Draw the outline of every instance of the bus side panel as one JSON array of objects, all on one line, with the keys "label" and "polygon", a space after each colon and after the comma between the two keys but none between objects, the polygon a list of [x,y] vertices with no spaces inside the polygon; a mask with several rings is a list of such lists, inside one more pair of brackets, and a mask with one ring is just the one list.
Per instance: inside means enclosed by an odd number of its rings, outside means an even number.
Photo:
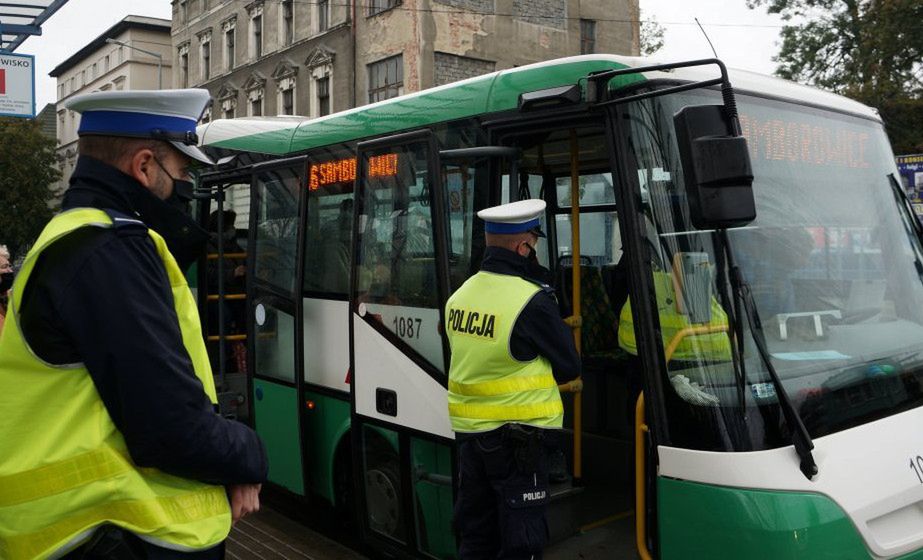
[{"label": "bus side panel", "polygon": [[[858,532],[844,512],[829,498],[819,494],[792,492],[777,492],[717,486],[658,477],[658,510],[661,558],[665,560],[683,559],[746,558],[750,560],[789,558],[802,558],[840,560],[869,560],[871,556]],[[903,558],[923,559],[923,551]]]},{"label": "bus side panel", "polygon": [[336,450],[344,434],[348,431],[350,424],[350,405],[347,394],[340,398],[309,391],[305,391],[306,412],[304,418],[304,438],[308,451],[305,455],[306,465],[311,492],[329,501],[331,505],[335,505],[334,475]]},{"label": "bus side panel", "polygon": [[254,402],[256,420],[256,431],[265,444],[268,456],[270,481],[300,495],[305,493],[300,449],[293,443],[299,441],[297,412],[298,412],[296,388],[269,382],[259,379],[253,379]]}]

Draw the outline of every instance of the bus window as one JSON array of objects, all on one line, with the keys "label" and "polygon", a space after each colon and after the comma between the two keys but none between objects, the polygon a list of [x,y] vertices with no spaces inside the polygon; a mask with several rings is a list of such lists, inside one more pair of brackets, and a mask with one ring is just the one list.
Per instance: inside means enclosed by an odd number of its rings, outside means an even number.
[{"label": "bus window", "polygon": [[421,142],[366,154],[363,164],[368,167],[363,176],[362,204],[359,224],[360,240],[358,260],[358,289],[359,315],[369,314],[385,328],[403,341],[440,371],[444,371],[443,348],[439,331],[440,315],[430,192],[430,179],[427,174],[426,143]]},{"label": "bus window", "polygon": [[305,234],[304,290],[313,294],[344,298],[348,295],[350,274],[352,222],[353,218],[353,184],[355,179],[356,159],[352,151],[344,149],[309,158],[307,188],[307,212]]},{"label": "bus window", "polygon": [[290,168],[259,173],[255,185],[258,198],[258,215],[256,220],[255,265],[255,279],[259,282],[266,282],[288,293],[293,293],[295,286],[295,262],[296,254],[299,205],[298,201],[299,179],[297,172]]}]

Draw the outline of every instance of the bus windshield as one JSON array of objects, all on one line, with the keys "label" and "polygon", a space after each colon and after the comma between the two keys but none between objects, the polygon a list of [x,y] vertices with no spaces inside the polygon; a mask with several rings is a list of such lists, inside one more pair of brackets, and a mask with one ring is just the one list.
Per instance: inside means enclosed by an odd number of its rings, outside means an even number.
[{"label": "bus windshield", "polygon": [[[748,141],[753,169],[757,219],[748,226],[727,231],[730,247],[752,294],[772,363],[812,437],[818,437],[923,405],[923,249],[889,176],[897,171],[882,124],[868,119],[740,94],[738,100],[742,130]],[[646,236],[650,248],[657,309],[670,382],[664,384],[668,427],[673,445],[710,450],[756,450],[789,445],[792,439],[780,411],[775,390],[746,324],[742,343],[744,379],[735,375],[729,344],[725,275],[713,232],[697,230],[691,225],[671,116],[684,105],[721,103],[717,94],[699,92],[638,101],[629,107],[630,146],[638,166]],[[684,327],[701,327],[696,334],[680,334]]]}]

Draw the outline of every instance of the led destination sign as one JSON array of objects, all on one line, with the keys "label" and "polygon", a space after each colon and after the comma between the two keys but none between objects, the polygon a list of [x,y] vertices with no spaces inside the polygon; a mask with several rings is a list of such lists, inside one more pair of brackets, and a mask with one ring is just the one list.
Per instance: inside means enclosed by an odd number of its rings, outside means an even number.
[{"label": "led destination sign", "polygon": [[784,160],[814,165],[856,168],[866,168],[870,165],[866,158],[867,145],[870,139],[868,133],[839,126],[833,127],[822,121],[795,121],[778,118],[760,119],[748,114],[741,114],[740,121],[743,134],[746,138],[753,158],[769,160]]},{"label": "led destination sign", "polygon": [[[309,190],[313,191],[325,186],[346,183],[352,183],[356,177],[356,168],[357,162],[356,158],[345,158],[311,165],[309,171]],[[397,175],[398,165],[398,154],[392,153],[369,157],[368,162],[368,177],[391,177]]]}]

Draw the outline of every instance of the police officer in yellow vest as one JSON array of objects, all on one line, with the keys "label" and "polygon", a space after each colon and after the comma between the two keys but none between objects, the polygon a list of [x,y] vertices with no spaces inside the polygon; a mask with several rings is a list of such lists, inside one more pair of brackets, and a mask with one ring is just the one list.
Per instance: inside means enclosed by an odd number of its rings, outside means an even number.
[{"label": "police officer in yellow vest", "polygon": [[540,281],[546,271],[535,260],[535,245],[542,236],[539,218],[545,210],[544,200],[525,200],[479,211],[478,216],[484,220],[487,246],[481,270],[465,282],[449,299],[446,306],[446,331],[451,349],[448,399],[449,413],[458,444],[459,485],[455,514],[460,559],[540,559],[548,534],[543,511],[549,498],[544,444],[562,426],[563,410],[558,384],[577,378],[581,369],[571,330],[562,322],[552,288]]},{"label": "police officer in yellow vest", "polygon": [[47,225],[26,258],[13,287],[7,321],[0,340],[0,556],[9,560],[43,559],[150,558],[203,559],[224,558],[224,543],[233,520],[259,508],[259,490],[267,472],[265,453],[255,432],[215,413],[216,393],[196,307],[183,272],[203,249],[208,236],[182,210],[182,198],[192,196],[187,170],[192,160],[213,163],[196,146],[195,126],[210,99],[206,90],[104,92],[74,97],[66,106],[82,115],[79,131],[79,158],[59,214]]}]

